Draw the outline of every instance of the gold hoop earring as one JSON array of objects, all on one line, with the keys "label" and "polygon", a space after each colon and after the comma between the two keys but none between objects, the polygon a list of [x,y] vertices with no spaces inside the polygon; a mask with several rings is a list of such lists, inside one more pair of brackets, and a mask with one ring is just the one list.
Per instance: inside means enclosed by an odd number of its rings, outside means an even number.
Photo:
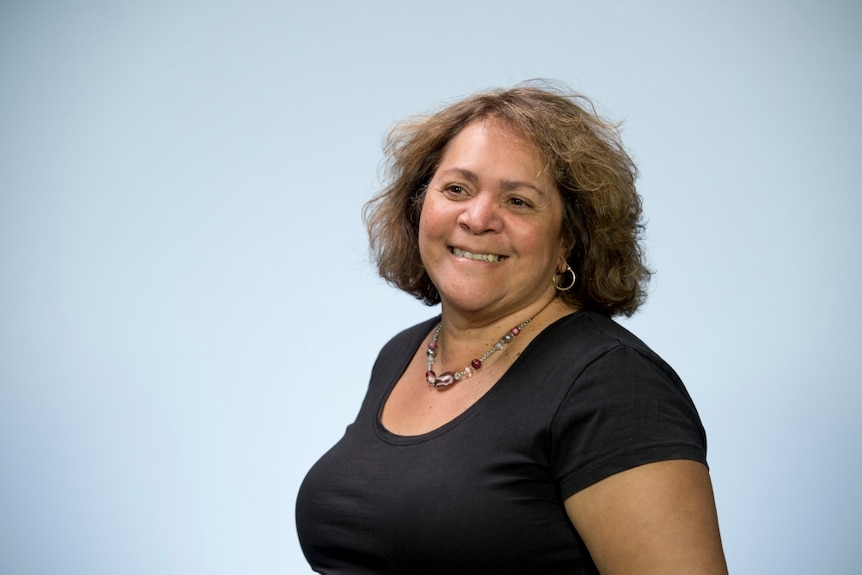
[{"label": "gold hoop earring", "polygon": [[[555,274],[552,279],[554,286],[557,290],[562,292],[569,291],[575,285],[577,277],[574,271],[571,266],[567,264],[566,270],[562,272]],[[560,280],[567,272],[571,274],[571,281],[566,285],[561,285]]]}]

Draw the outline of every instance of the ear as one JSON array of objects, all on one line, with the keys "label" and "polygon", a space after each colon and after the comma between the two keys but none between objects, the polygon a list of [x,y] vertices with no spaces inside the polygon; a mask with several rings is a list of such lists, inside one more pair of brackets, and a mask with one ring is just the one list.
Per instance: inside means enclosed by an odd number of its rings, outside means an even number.
[{"label": "ear", "polygon": [[[564,238],[561,238],[561,243],[558,257],[556,265],[556,269],[558,273],[562,273],[566,271],[569,265],[567,258],[571,253],[574,246],[574,242],[566,242]],[[567,243],[571,243],[573,245],[567,245]]]},{"label": "ear", "polygon": [[565,272],[568,266],[568,264],[564,256],[561,256],[558,260],[556,265],[556,269],[557,273],[561,273]]}]

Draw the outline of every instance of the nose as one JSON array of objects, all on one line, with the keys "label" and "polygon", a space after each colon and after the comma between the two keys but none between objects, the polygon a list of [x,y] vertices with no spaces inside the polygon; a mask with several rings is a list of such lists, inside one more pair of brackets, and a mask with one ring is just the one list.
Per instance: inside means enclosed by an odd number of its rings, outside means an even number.
[{"label": "nose", "polygon": [[457,222],[464,230],[477,235],[496,232],[500,231],[502,224],[498,204],[491,194],[483,194],[481,193],[474,196],[469,200],[462,204],[463,208],[458,217]]}]

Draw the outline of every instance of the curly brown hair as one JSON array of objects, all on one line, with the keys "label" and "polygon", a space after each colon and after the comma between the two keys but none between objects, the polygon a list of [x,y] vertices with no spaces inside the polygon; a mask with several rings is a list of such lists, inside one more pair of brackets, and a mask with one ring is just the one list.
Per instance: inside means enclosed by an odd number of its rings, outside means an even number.
[{"label": "curly brown hair", "polygon": [[366,204],[362,213],[369,233],[371,254],[383,279],[432,306],[441,299],[423,266],[418,247],[419,222],[425,191],[452,139],[471,123],[490,117],[502,121],[537,147],[546,163],[546,169],[564,199],[563,238],[569,248],[566,259],[578,277],[572,289],[559,294],[570,305],[611,315],[632,315],[645,300],[645,287],[652,273],[643,263],[641,204],[635,185],[638,170],[620,142],[618,125],[600,118],[588,98],[546,85],[527,84],[481,93],[457,102],[431,115],[409,119],[396,125],[387,136],[384,147],[387,182],[383,190]]}]

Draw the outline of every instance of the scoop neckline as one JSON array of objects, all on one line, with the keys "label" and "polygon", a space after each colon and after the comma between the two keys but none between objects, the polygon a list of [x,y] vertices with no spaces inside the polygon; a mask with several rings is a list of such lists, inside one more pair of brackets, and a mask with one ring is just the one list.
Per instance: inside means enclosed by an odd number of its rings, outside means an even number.
[{"label": "scoop neckline", "polygon": [[507,387],[508,383],[521,368],[520,367],[537,346],[561,323],[579,318],[585,314],[585,310],[578,310],[559,318],[547,326],[530,341],[521,353],[490,389],[462,412],[450,420],[427,432],[415,435],[403,435],[392,432],[382,423],[382,411],[396,385],[406,370],[419,347],[433,328],[441,319],[441,314],[418,325],[429,325],[429,330],[421,329],[421,335],[416,343],[410,345],[412,352],[406,355],[403,363],[389,383],[387,388],[378,403],[374,419],[374,427],[379,438],[388,443],[396,445],[407,445],[421,443],[432,440],[447,433],[482,410],[483,406]]}]

